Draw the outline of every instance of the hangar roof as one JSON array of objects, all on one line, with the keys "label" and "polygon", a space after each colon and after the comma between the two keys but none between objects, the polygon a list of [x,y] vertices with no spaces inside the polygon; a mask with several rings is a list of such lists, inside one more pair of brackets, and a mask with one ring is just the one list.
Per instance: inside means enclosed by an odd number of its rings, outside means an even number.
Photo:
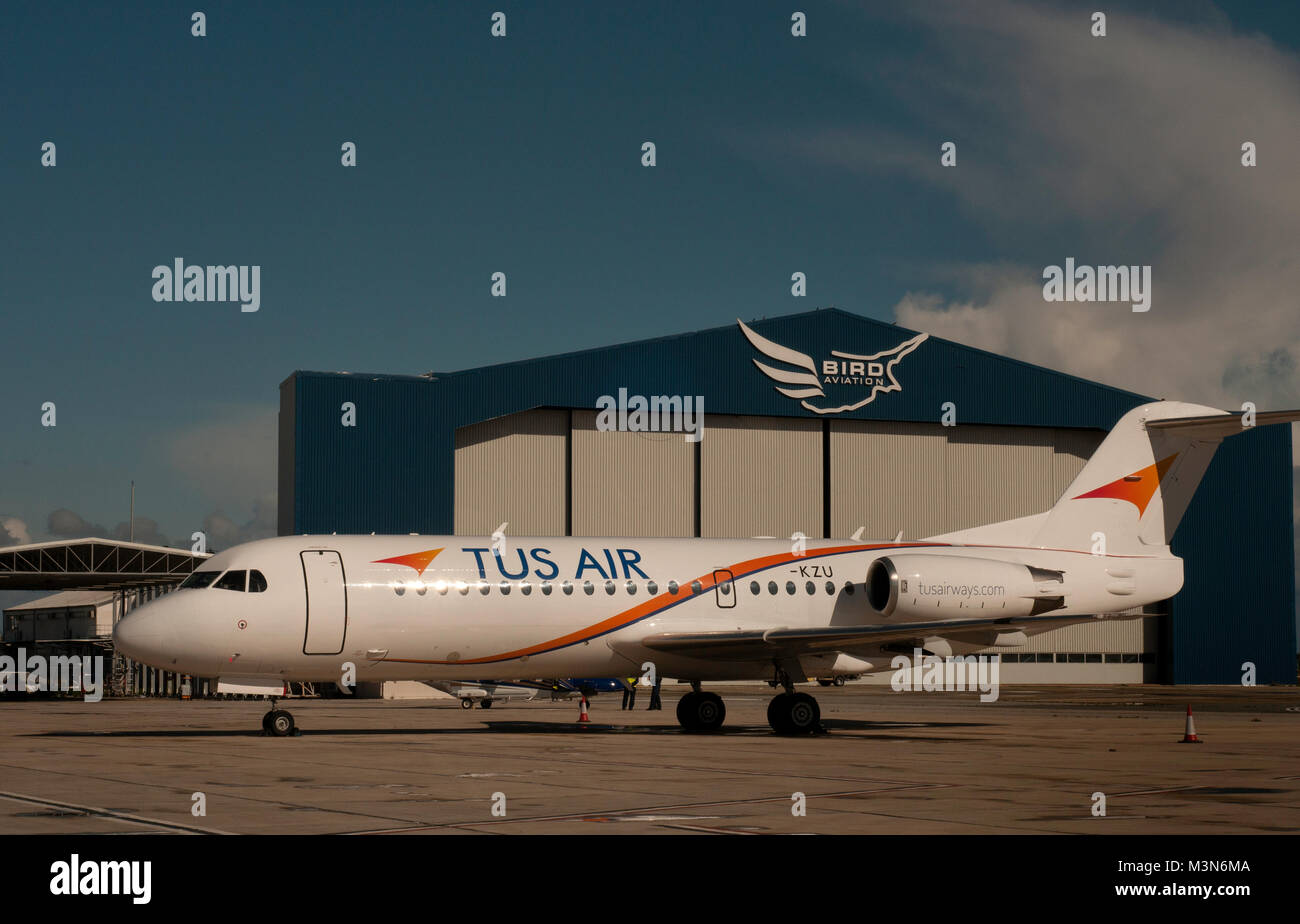
[{"label": "hangar roof", "polygon": [[79,539],[34,543],[0,548],[0,590],[114,589],[147,585],[177,583],[189,575],[197,563],[209,558],[209,554],[137,543],[90,537]]},{"label": "hangar roof", "polygon": [[[706,413],[841,419],[935,421],[946,402],[953,402],[959,422],[1108,429],[1126,410],[1152,398],[835,308],[827,308],[744,322],[768,348],[748,337],[739,322],[698,331],[442,373],[414,376],[296,371],[281,387],[302,379],[333,379],[345,391],[372,385],[411,389],[412,413],[435,412],[440,421],[455,427],[537,407],[594,408],[600,395],[617,396],[619,387],[640,395],[704,395]],[[789,396],[790,382],[777,381],[763,366],[780,374],[816,378],[823,397],[811,400]],[[828,378],[830,364],[878,359],[875,379],[886,387],[874,389],[844,368]],[[915,337],[920,340],[891,364],[892,354]]]},{"label": "hangar roof", "polygon": [[6,608],[4,613],[26,612],[48,610],[58,610],[89,607],[98,607],[112,602],[114,598],[112,591],[98,590],[74,590],[54,593],[48,596]]}]

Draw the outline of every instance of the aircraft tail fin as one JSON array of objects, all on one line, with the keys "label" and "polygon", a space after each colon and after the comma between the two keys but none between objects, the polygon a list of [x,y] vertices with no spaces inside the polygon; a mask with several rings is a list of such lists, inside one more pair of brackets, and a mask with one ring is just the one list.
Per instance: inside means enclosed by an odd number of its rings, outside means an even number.
[{"label": "aircraft tail fin", "polygon": [[1249,425],[1243,416],[1199,405],[1164,400],[1140,406],[1124,414],[1049,512],[938,537],[965,542],[988,542],[1124,554],[1157,554],[1167,547],[1222,439],[1254,426],[1300,422],[1300,411],[1260,412]]}]

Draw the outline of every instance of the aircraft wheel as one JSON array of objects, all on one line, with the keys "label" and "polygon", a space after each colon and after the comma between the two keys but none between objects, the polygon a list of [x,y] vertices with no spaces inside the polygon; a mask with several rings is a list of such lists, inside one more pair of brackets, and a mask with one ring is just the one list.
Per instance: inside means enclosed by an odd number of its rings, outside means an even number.
[{"label": "aircraft wheel", "polygon": [[846,681],[844,677],[836,677],[833,682],[835,686],[840,687],[844,686]]},{"label": "aircraft wheel", "polygon": [[482,709],[488,709],[492,707],[493,701],[485,699],[481,703],[480,705]]},{"label": "aircraft wheel", "polygon": [[783,692],[772,698],[767,709],[767,719],[773,730],[782,733],[781,716],[785,708],[785,702],[791,695]]},{"label": "aircraft wheel", "polygon": [[807,693],[793,693],[787,705],[785,718],[792,734],[807,734],[817,729],[820,724],[820,708],[816,699]]},{"label": "aircraft wheel", "polygon": [[724,702],[718,694],[710,692],[690,693],[679,702],[678,717],[684,728],[690,731],[715,731],[721,727],[725,720],[726,710]]},{"label": "aircraft wheel", "polygon": [[466,698],[461,700],[461,707],[464,709],[473,709],[473,700]]},{"label": "aircraft wheel", "polygon": [[271,728],[271,723],[275,710],[270,710],[263,716],[262,723],[262,728],[264,732],[270,732]]},{"label": "aircraft wheel", "polygon": [[769,723],[777,734],[792,735],[808,734],[820,729],[820,708],[815,698],[805,693],[781,694],[773,698],[768,709]]},{"label": "aircraft wheel", "polygon": [[692,691],[681,697],[676,708],[676,715],[680,725],[686,730],[691,731],[696,729],[695,720],[695,703],[701,695]]},{"label": "aircraft wheel", "polygon": [[295,722],[290,712],[283,710],[274,710],[270,715],[269,730],[274,736],[283,737],[292,735],[295,730]]},{"label": "aircraft wheel", "polygon": [[831,685],[837,681],[830,679],[818,679],[817,682],[820,686],[827,687]]}]

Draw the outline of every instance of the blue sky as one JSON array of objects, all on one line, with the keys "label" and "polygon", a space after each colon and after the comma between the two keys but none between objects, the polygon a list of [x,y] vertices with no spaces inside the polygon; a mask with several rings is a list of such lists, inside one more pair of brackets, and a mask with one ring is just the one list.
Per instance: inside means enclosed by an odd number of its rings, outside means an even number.
[{"label": "blue sky", "polygon": [[[1300,224],[1297,19],[1284,3],[1108,3],[1108,36],[1089,35],[1091,3],[713,3],[205,4],[207,37],[190,35],[191,4],[36,4],[9,10],[0,37],[0,74],[7,89],[0,149],[0,386],[0,517],[12,542],[82,525],[111,533],[127,516],[128,482],[137,482],[137,514],[174,544],[205,527],[233,540],[273,531],[277,385],[296,368],[411,373],[469,367],[834,305],[1142,392],[1224,405],[1297,406],[1298,270],[1290,255]],[[1083,261],[1153,264],[1157,295],[1150,317],[1043,306],[1040,269],[1072,255]],[[242,314],[234,304],[153,302],[151,268],[174,260],[261,266],[261,310]],[[1258,168],[1237,164],[1242,137],[1260,143]],[[938,145],[958,142],[958,167],[939,168]],[[807,12],[808,37],[790,36],[791,10]],[[790,296],[792,271],[808,273],[808,297]],[[507,272],[507,298],[489,296],[491,273]],[[358,144],[357,168],[339,165],[342,142]],[[58,405],[58,427],[39,426],[44,401]],[[640,166],[640,144],[656,142],[658,166]],[[490,15],[507,13],[507,37],[490,37]],[[57,167],[40,166],[42,142],[57,143]]]}]

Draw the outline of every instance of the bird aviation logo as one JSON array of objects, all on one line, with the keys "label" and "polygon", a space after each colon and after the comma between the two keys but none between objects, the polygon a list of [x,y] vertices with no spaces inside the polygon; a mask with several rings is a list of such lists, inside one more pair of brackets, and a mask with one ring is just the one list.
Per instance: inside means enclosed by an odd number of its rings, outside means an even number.
[{"label": "bird aviation logo", "polygon": [[[923,332],[892,348],[869,355],[861,355],[835,350],[818,366],[810,356],[764,338],[738,319],[737,323],[747,340],[768,359],[798,368],[793,370],[776,367],[754,359],[754,364],[769,378],[778,383],[775,390],[790,398],[798,400],[805,409],[820,414],[836,414],[857,409],[873,401],[877,395],[903,390],[895,376],[896,365],[930,336]],[[865,397],[861,397],[861,388],[869,389]],[[828,397],[828,388],[835,397]],[[848,403],[835,404],[843,399]]]}]

